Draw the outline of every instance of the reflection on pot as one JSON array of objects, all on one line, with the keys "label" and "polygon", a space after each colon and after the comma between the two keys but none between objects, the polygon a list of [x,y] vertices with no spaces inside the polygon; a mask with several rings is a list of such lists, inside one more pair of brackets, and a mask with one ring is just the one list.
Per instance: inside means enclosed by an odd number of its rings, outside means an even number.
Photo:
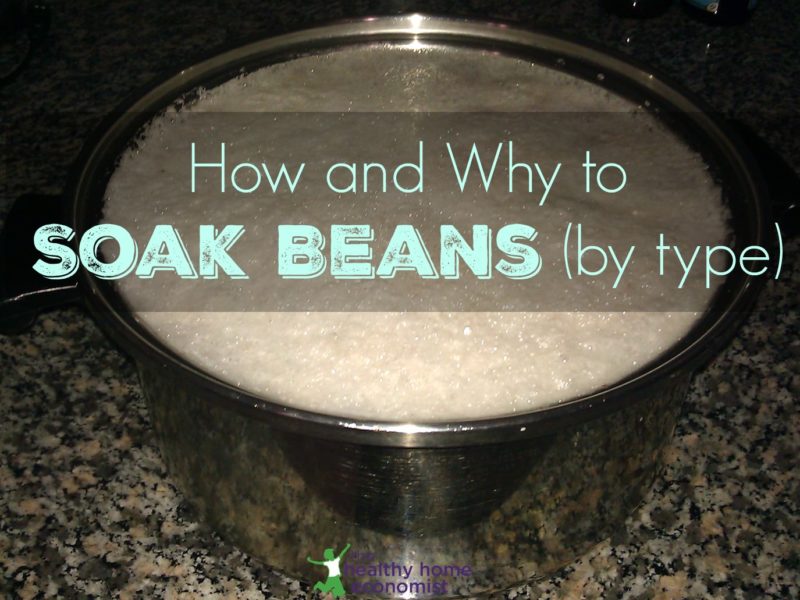
[{"label": "reflection on pot", "polygon": [[168,470],[200,515],[226,538],[282,572],[313,582],[320,574],[305,558],[325,545],[342,547],[347,543],[382,560],[422,560],[431,565],[470,565],[471,576],[449,580],[448,595],[455,597],[505,588],[519,582],[551,573],[622,527],[630,512],[642,501],[659,467],[661,451],[669,442],[690,377],[686,374],[647,388],[625,408],[565,429],[556,435],[519,442],[476,445],[458,448],[397,448],[332,442],[277,431],[264,422],[223,407],[199,391],[191,391],[162,368],[140,363],[141,378]]}]

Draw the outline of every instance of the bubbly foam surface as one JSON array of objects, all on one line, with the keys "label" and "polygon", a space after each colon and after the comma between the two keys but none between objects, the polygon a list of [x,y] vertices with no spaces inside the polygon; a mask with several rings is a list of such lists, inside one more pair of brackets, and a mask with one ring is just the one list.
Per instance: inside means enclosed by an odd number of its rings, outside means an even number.
[{"label": "bubbly foam surface", "polygon": [[[345,417],[407,422],[456,421],[526,412],[574,398],[613,384],[648,363],[683,337],[697,320],[697,312],[603,312],[600,299],[596,310],[575,312],[433,312],[423,313],[139,312],[136,317],[168,346],[216,377],[281,404]],[[595,85],[524,61],[475,50],[452,51],[372,46],[307,57],[263,69],[202,92],[198,101],[182,109],[183,113],[284,111],[594,112],[622,113],[631,123],[628,132],[597,126],[598,143],[616,149],[615,157],[637,175],[612,206],[586,202],[578,182],[561,184],[553,204],[534,213],[537,230],[558,230],[572,205],[583,221],[610,242],[651,243],[660,228],[684,244],[717,244],[726,238],[726,211],[704,161],[645,111]],[[185,171],[186,154],[173,150],[193,135],[173,113],[152,123],[138,148],[123,157],[108,186],[104,221],[146,228],[172,222],[218,223],[245,222],[251,230],[275,228],[269,200],[229,202],[212,193],[193,194],[170,178],[153,176],[168,170]],[[570,151],[594,133],[581,126],[572,131],[554,127],[542,145],[552,155]],[[260,156],[264,143],[256,128],[236,136],[236,148],[243,158]],[[143,283],[132,277],[119,281],[120,291],[135,309],[144,292]],[[296,202],[296,222],[324,217],[324,205]],[[166,276],[160,283],[159,295],[166,310],[180,292]],[[634,278],[632,293],[651,294],[654,308],[669,289],[637,286]],[[522,222],[533,213],[511,208],[508,222]],[[480,223],[485,216],[474,202],[465,220]],[[290,154],[294,141],[288,133],[274,142]],[[705,305],[715,290],[696,290],[698,306]],[[381,210],[372,208],[365,222],[380,222]],[[560,240],[543,235],[539,241],[546,250]],[[257,248],[241,250],[257,263]],[[681,174],[679,178],[651,174],[657,171]],[[374,146],[375,140],[364,139],[365,148]],[[487,140],[496,138],[495,131],[486,131]],[[603,290],[588,288],[601,299]],[[434,219],[433,209],[422,217]]]}]

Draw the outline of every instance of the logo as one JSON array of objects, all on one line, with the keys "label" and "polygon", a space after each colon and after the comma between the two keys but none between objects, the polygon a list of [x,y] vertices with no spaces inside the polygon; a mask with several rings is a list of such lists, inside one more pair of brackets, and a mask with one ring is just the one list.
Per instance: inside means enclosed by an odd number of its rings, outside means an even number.
[{"label": "logo", "polygon": [[327,567],[328,575],[325,581],[317,581],[313,587],[313,590],[318,590],[322,594],[331,593],[334,598],[342,598],[345,594],[345,590],[341,580],[341,573],[340,562],[352,545],[348,543],[337,556],[333,548],[326,548],[323,552],[323,560],[315,560],[308,556],[307,560],[310,564]]}]

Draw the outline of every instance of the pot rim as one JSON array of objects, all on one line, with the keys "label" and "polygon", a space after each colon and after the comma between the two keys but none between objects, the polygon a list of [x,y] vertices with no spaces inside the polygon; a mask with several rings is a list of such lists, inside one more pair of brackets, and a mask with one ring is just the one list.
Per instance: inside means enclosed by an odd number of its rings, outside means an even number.
[{"label": "pot rim", "polygon": [[[84,231],[92,184],[122,130],[126,116],[151,112],[156,101],[174,100],[213,73],[229,73],[245,61],[288,54],[365,43],[410,41],[490,47],[517,54],[544,52],[559,60],[558,67],[577,66],[605,74],[605,87],[616,81],[688,118],[716,148],[743,185],[738,191],[749,199],[751,237],[747,243],[766,245],[767,227],[771,213],[764,184],[755,162],[734,131],[702,101],[667,77],[617,52],[561,33],[504,22],[414,14],[398,16],[370,17],[333,22],[237,45],[174,71],[134,94],[100,124],[84,146],[67,187],[71,218],[77,232]],[[763,279],[740,275],[724,298],[715,297],[712,306],[685,337],[652,362],[607,388],[573,399],[520,414],[457,422],[405,423],[341,417],[288,407],[240,389],[203,371],[161,344],[127,313],[120,312],[113,286],[80,270],[79,285],[86,304],[109,336],[146,365],[167,369],[169,377],[179,377],[191,392],[267,422],[279,429],[344,442],[401,447],[441,447],[497,443],[555,433],[562,428],[611,412],[630,402],[646,401],[648,389],[670,379],[686,375],[721,349],[744,320],[759,291]]]}]

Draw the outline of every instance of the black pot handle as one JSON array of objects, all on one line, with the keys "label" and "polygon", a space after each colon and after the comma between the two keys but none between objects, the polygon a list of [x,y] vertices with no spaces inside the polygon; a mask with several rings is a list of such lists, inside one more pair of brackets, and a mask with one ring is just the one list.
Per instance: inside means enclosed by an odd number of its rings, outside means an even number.
[{"label": "black pot handle", "polygon": [[62,280],[48,280],[31,268],[38,258],[33,243],[34,232],[42,225],[50,223],[65,223],[63,198],[56,196],[30,194],[19,197],[11,207],[0,235],[0,334],[18,333],[31,326],[39,312],[46,309],[78,301],[80,297],[76,276]]},{"label": "black pot handle", "polygon": [[757,134],[749,127],[740,121],[731,119],[731,124],[755,159],[763,175],[772,202],[774,214],[781,227],[782,233],[785,237],[793,237],[800,234],[800,178],[790,165]]}]

